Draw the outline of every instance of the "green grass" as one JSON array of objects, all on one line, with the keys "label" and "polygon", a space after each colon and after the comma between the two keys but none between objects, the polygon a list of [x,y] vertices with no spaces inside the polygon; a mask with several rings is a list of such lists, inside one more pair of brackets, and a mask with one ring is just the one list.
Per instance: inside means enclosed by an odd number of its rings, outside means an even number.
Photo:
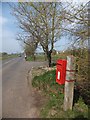
[{"label": "green grass", "polygon": [[55,63],[57,59],[66,59],[66,55],[62,54],[55,54],[57,55],[52,55],[52,61],[55,61]]},{"label": "green grass", "polygon": [[[52,62],[56,62],[57,59],[66,59],[66,55],[60,54],[55,54],[57,55],[52,55]],[[46,55],[36,55],[35,57],[35,61],[46,61],[48,59],[44,56]],[[29,61],[34,61],[34,58],[32,56],[28,56],[27,59]]]},{"label": "green grass", "polygon": [[28,58],[27,56],[27,61],[34,61],[34,58],[29,56]]},{"label": "green grass", "polygon": [[[45,61],[45,56],[43,55],[36,55],[35,57],[35,61]],[[32,56],[28,56],[27,59],[29,61],[34,61],[34,58]]]},{"label": "green grass", "polygon": [[45,72],[43,75],[37,76],[34,77],[32,83],[33,87],[37,88],[37,89],[42,91],[48,98],[48,101],[46,102],[41,110],[40,116],[44,118],[49,118],[47,117],[52,118],[81,118],[79,117],[84,118],[88,118],[88,106],[84,103],[82,98],[81,97],[75,105],[74,104],[73,111],[69,110],[67,112],[63,111],[63,106],[64,96],[63,91],[64,85],[61,85],[57,84],[55,80],[56,74],[55,70],[53,70],[51,71]]},{"label": "green grass", "polygon": [[12,55],[4,55],[1,57],[0,58],[2,60],[6,60],[6,59],[18,57],[18,55],[14,54],[16,55],[12,54],[14,55],[10,54]]}]

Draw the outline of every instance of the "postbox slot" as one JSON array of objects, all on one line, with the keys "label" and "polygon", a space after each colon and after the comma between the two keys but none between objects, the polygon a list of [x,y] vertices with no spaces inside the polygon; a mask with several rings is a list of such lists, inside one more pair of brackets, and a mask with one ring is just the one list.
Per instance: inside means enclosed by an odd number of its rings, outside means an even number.
[{"label": "postbox slot", "polygon": [[58,71],[58,79],[60,79],[60,71]]}]

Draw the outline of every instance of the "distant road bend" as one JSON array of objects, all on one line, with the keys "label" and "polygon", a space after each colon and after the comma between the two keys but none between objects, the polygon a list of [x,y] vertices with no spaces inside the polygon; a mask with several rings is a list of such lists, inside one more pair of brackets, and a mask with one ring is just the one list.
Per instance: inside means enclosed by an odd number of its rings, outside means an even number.
[{"label": "distant road bend", "polygon": [[29,70],[33,67],[42,65],[45,63],[43,62],[31,62],[25,61],[23,57],[19,57],[12,59],[3,61],[2,66],[2,117],[5,118],[35,118],[39,117],[39,110],[37,106],[38,102],[34,94],[30,88],[28,87],[27,80],[27,74]]}]

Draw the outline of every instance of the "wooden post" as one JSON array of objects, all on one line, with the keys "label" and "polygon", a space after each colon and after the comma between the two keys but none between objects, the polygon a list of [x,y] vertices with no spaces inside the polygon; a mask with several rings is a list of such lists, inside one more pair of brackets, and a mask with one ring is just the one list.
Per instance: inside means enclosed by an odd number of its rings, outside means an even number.
[{"label": "wooden post", "polygon": [[67,61],[66,74],[66,78],[64,92],[65,93],[64,100],[64,111],[71,110],[72,110],[73,102],[74,86],[75,74],[75,60],[73,56],[71,55],[69,56],[67,56]]}]

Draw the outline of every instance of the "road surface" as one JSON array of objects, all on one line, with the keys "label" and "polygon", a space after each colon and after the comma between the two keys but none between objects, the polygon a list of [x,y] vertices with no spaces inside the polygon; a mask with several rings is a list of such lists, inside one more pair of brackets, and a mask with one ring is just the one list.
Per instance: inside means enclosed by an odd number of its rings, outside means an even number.
[{"label": "road surface", "polygon": [[[40,96],[36,95],[35,94],[30,88],[27,83],[28,83],[27,80],[28,70],[29,72],[31,68],[36,66],[40,66],[44,64],[43,62],[31,62],[25,61],[23,57],[19,57],[17,58],[16,58],[3,62],[2,67],[2,117],[5,118],[38,118],[39,116],[39,110],[41,103],[39,102],[40,100]],[[37,98],[38,96],[38,100]]]},{"label": "road surface", "polygon": [[2,61],[0,61],[0,120],[2,117]]}]

